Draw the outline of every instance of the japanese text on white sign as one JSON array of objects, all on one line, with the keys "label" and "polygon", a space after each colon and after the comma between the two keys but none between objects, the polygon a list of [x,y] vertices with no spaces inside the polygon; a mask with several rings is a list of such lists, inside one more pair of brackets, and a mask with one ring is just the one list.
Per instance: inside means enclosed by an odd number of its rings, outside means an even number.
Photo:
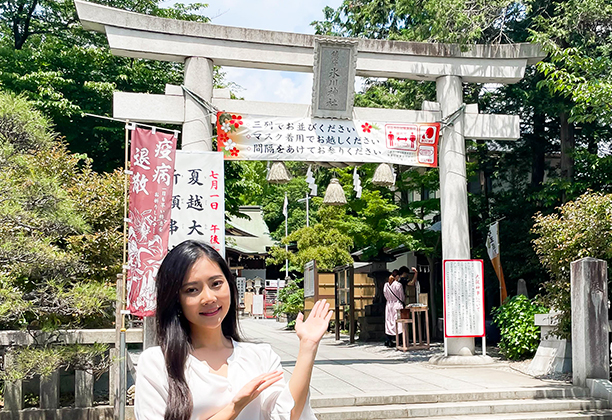
[{"label": "japanese text on white sign", "polygon": [[223,155],[217,152],[194,152],[176,151],[176,167],[174,175],[174,189],[172,197],[169,249],[188,239],[205,242],[214,248],[223,256],[225,255],[225,231],[224,178]]},{"label": "japanese text on white sign", "polygon": [[485,335],[484,281],[483,260],[444,260],[444,304],[445,337],[481,337]]}]

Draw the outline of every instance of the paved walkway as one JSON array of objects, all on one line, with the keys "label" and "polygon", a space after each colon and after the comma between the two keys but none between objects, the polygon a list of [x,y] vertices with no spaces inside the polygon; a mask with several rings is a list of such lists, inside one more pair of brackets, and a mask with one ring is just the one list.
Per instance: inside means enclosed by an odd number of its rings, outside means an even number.
[{"label": "paved walkway", "polygon": [[[381,343],[359,343],[349,346],[347,337],[337,342],[332,334],[326,334],[320,345],[311,383],[311,396],[350,395],[394,395],[415,392],[484,391],[488,391],[558,386],[570,386],[567,382],[536,379],[512,369],[508,363],[501,362],[489,367],[444,367],[434,366],[427,363],[431,356],[444,352],[441,344],[435,343],[430,350],[411,351],[405,353],[384,347]],[[297,355],[299,342],[294,332],[284,330],[284,324],[271,320],[258,320],[244,317],[240,322],[243,334],[248,341],[269,343],[280,356],[286,373],[286,379],[290,377]]]}]

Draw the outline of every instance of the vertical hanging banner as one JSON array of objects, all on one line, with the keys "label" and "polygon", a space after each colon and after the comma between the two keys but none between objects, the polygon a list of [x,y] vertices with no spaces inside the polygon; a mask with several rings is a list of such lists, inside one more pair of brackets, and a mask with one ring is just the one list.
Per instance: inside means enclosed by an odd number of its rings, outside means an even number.
[{"label": "vertical hanging banner", "polygon": [[172,198],[169,249],[186,240],[197,240],[207,243],[225,257],[225,217],[224,194],[224,167],[223,154],[218,152],[196,152],[176,151],[176,167],[174,175],[174,190]]},{"label": "vertical hanging banner", "polygon": [[155,278],[161,262],[167,251],[168,243],[176,147],[176,137],[171,134],[136,128],[132,131],[131,142],[131,177],[129,197],[127,299],[127,308],[131,314],[139,316],[152,316],[155,311]]},{"label": "vertical hanging banner", "polygon": [[500,283],[500,304],[506,300],[507,296],[507,292],[502,268],[500,258],[499,235],[499,222],[495,222],[489,226],[489,230],[487,234],[486,244],[487,252],[490,258],[496,274]]},{"label": "vertical hanging banner", "polygon": [[481,337],[485,335],[484,277],[483,260],[444,260],[443,267],[444,309],[445,337]]}]

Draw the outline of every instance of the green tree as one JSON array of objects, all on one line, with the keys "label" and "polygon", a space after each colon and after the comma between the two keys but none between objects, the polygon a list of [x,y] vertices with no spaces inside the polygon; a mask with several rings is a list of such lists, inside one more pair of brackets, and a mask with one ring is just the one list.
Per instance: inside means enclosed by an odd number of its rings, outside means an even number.
[{"label": "green tree", "polygon": [[[90,169],[90,161],[83,155],[69,153],[65,146],[50,129],[50,122],[23,97],[0,92],[0,222],[0,328],[5,329],[20,329],[54,331],[70,328],[84,328],[110,327],[114,319],[115,277],[121,267],[122,176],[120,172],[100,175]],[[6,367],[1,378],[14,379],[48,374],[56,368],[77,364],[80,368],[105,365],[103,346],[69,346],[61,348],[54,345],[52,336],[49,342],[40,342],[33,346],[14,349],[16,364]]]},{"label": "green tree", "polygon": [[[133,92],[163,93],[166,83],[181,84],[183,77],[183,64],[177,63],[127,58],[112,56],[104,34],[85,31],[78,21],[73,0],[9,0],[0,7],[0,85],[2,89],[24,95],[29,99],[52,120],[57,131],[65,137],[71,151],[77,153],[84,153],[93,159],[92,167],[96,170],[112,171],[123,164],[123,127],[116,123],[84,116],[84,113],[111,115],[112,94],[114,90]],[[106,0],[99,3],[136,12],[171,18],[204,22],[209,20],[200,14],[204,4],[196,3],[187,6],[178,3],[170,9],[160,8],[161,0]],[[222,75],[217,72],[217,79],[221,81]]]},{"label": "green tree", "polygon": [[283,264],[286,258],[290,263],[290,269],[302,272],[305,264],[309,261],[317,260],[317,267],[320,272],[330,272],[337,266],[344,265],[354,262],[349,252],[353,246],[353,240],[333,225],[344,212],[338,208],[329,208],[329,206],[321,206],[319,210],[319,217],[321,222],[309,227],[303,227],[291,233],[287,237],[282,239],[281,243],[286,244],[296,243],[297,252],[286,252],[284,247],[273,247],[270,251],[270,255],[265,263],[279,265]]},{"label": "green tree", "polygon": [[612,195],[588,192],[578,198],[559,207],[558,212],[549,215],[537,214],[534,219],[533,231],[536,237],[533,241],[533,245],[541,263],[550,275],[550,279],[543,285],[545,292],[542,300],[545,305],[561,313],[558,318],[559,324],[555,333],[561,337],[567,338],[571,332],[571,301],[570,278],[570,263],[581,258],[590,257],[603,259],[610,262],[612,258],[612,215],[610,211],[612,207]]},{"label": "green tree", "polygon": [[68,153],[64,144],[54,139],[48,121],[23,98],[4,93],[0,97],[0,189],[3,197],[0,201],[1,239],[0,260],[3,297],[1,305],[0,322],[5,328],[18,328],[51,329],[60,325],[73,326],[109,326],[113,317],[112,303],[115,293],[106,284],[114,282],[116,273],[120,271],[121,251],[120,229],[122,225],[122,186],[120,174],[98,175],[89,168],[87,160],[81,155]]},{"label": "green tree", "polygon": [[538,1],[528,2],[532,8],[540,7],[531,27],[531,40],[542,44],[549,54],[549,59],[540,63],[538,67],[546,77],[541,84],[571,100],[572,105],[569,111],[569,122],[597,122],[602,125],[610,125],[612,118],[612,78],[609,69],[612,64],[610,52],[612,48],[612,29],[609,24],[612,17],[612,3],[605,0],[594,0],[582,1],[571,0],[546,2],[547,8],[541,8],[542,2]]},{"label": "green tree", "polygon": [[482,0],[449,0],[435,1],[431,0],[419,1],[408,0],[392,1],[345,0],[336,10],[329,7],[324,8],[325,20],[313,22],[317,33],[330,35],[428,42],[445,42],[466,44],[481,40],[485,37],[506,41],[508,37],[506,21],[516,18],[521,12],[520,5],[513,1],[507,0],[486,1]]}]

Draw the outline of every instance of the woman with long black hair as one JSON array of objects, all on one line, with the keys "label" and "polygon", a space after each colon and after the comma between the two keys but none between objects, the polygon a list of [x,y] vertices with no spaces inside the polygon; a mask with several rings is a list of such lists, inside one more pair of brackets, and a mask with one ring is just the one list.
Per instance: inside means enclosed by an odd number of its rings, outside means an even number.
[{"label": "woman with long black hair", "polygon": [[239,334],[236,283],[224,259],[210,246],[194,241],[185,241],[170,251],[161,264],[157,277],[157,330],[160,346],[147,349],[140,357],[138,365],[134,413],[138,420],[220,420],[233,419],[316,420],[307,400],[313,365],[320,340],[327,329],[332,312],[325,301],[317,301],[306,321],[298,314],[295,330],[300,341],[298,356],[290,381],[285,385],[279,356],[266,344],[243,343]]}]

